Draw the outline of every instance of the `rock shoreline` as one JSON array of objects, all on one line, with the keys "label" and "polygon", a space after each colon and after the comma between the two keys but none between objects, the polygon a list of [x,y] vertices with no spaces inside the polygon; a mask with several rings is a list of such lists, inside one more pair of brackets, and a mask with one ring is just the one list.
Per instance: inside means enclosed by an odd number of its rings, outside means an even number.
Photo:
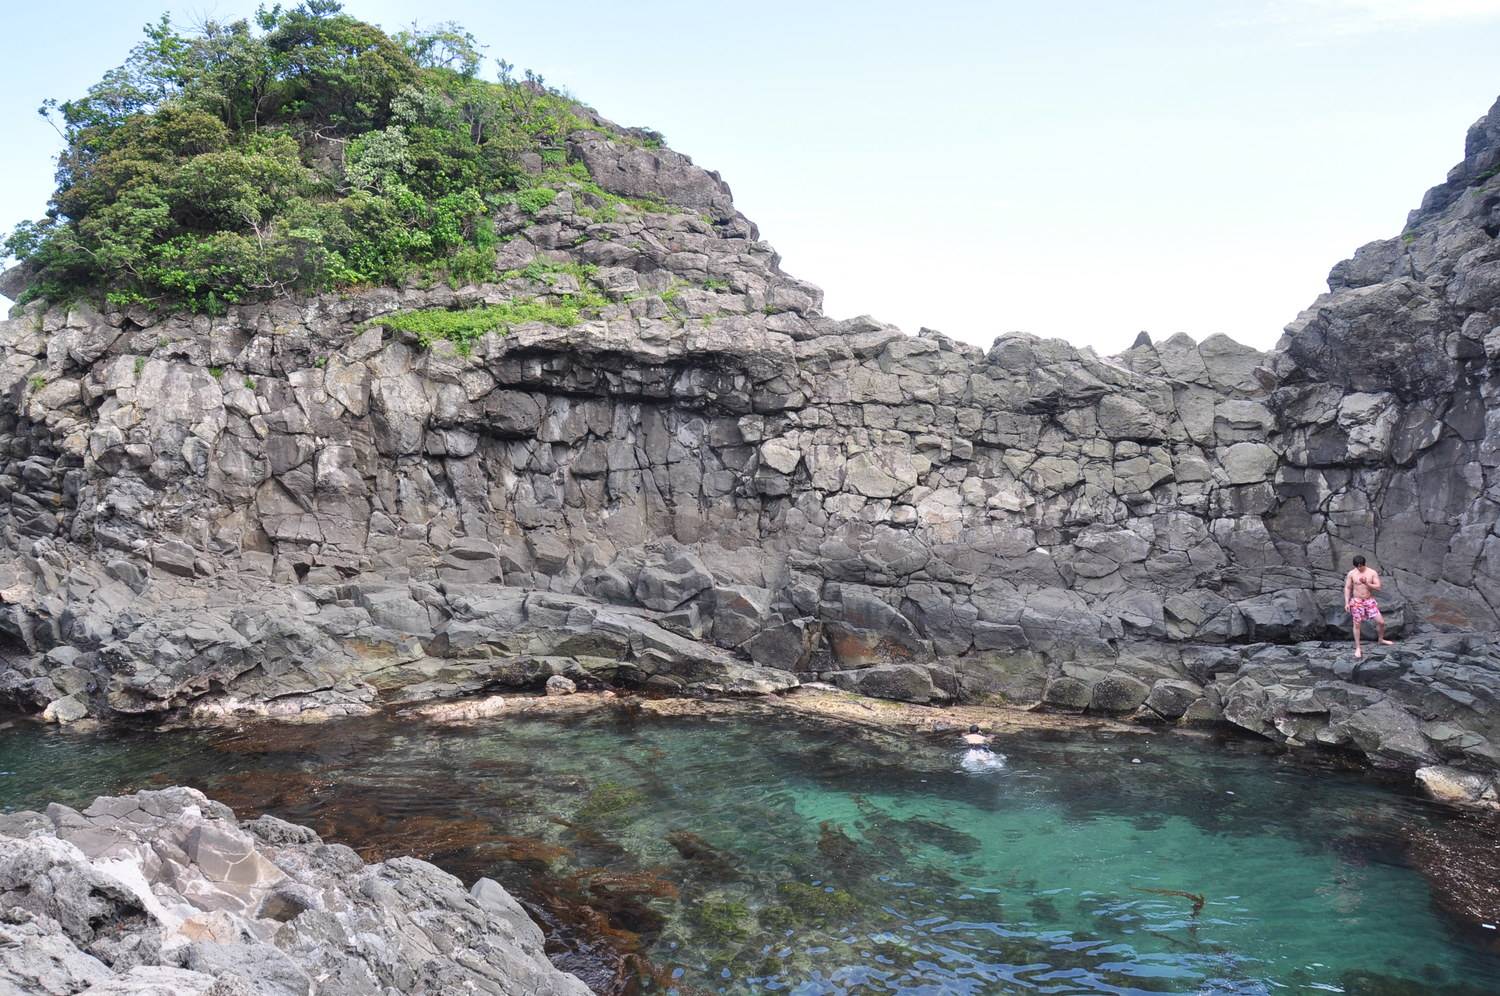
[{"label": "rock shoreline", "polygon": [[583,982],[552,967],[542,949],[542,932],[514,899],[494,881],[481,878],[470,888],[428,862],[402,857],[368,865],[346,846],[322,841],[313,831],[266,815],[240,823],[228,808],[189,788],[171,788],[119,797],[100,797],[82,812],[53,803],[46,811],[0,814],[0,989],[7,992],[126,996],[270,996],[485,993],[497,996],[588,996]]},{"label": "rock shoreline", "polygon": [[[535,215],[510,207],[494,220],[505,241],[493,281],[466,287],[406,287],[233,307],[223,318],[28,305],[0,324],[0,641],[0,698],[61,723],[115,716],[185,724],[358,715],[386,702],[539,687],[550,677],[671,694],[768,694],[811,681],[912,703],[1003,701],[1166,723],[1222,720],[1289,745],[1316,744],[1359,752],[1374,764],[1500,773],[1500,615],[1488,596],[1500,583],[1500,103],[1471,130],[1463,162],[1411,217],[1402,236],[1362,247],[1270,353],[1217,337],[1144,340],[1115,358],[1016,333],[983,351],[926,329],[914,337],[869,318],[829,319],[817,288],[788,274],[717,178],[675,151],[624,148],[591,131],[569,136],[568,151],[608,190],[657,193],[671,208],[597,218],[583,189],[565,190]],[[525,325],[459,350],[382,329],[377,319],[399,311],[564,293],[591,280],[607,306],[573,327]],[[1342,646],[1341,571],[1357,551],[1384,570],[1384,606],[1401,645],[1356,664]]]}]

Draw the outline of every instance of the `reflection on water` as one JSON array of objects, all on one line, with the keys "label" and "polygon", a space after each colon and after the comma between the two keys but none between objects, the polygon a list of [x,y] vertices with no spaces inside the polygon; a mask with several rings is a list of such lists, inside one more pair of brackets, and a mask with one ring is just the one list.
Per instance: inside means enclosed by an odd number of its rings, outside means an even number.
[{"label": "reflection on water", "polygon": [[194,784],[242,812],[269,811],[356,846],[369,860],[405,852],[428,858],[467,879],[486,873],[504,882],[548,925],[553,958],[601,991],[960,994],[1190,992],[1484,993],[1500,990],[1500,956],[1435,908],[1426,880],[1407,863],[1410,833],[1443,834],[1448,814],[1358,774],[1291,765],[1246,744],[1215,745],[1180,737],[1029,733],[996,739],[998,765],[965,758],[961,746],[764,720],[643,720],[622,711],[579,719],[499,719],[478,730],[452,730],[381,719],[213,736],[83,737],[20,726],[0,732],[0,806],[10,809],[165,783]]}]

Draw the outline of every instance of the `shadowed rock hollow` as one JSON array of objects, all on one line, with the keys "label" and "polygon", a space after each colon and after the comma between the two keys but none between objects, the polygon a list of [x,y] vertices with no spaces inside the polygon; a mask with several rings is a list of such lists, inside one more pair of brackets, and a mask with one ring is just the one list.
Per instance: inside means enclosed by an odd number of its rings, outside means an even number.
[{"label": "shadowed rock hollow", "polygon": [[[1144,342],[1115,358],[1015,333],[982,350],[925,330],[914,337],[869,318],[826,318],[817,288],[787,275],[719,179],[677,153],[574,132],[567,150],[606,192],[667,203],[666,211],[624,206],[605,222],[580,186],[535,212],[506,208],[494,283],[369,291],[232,308],[223,319],[28,305],[0,325],[7,656],[0,683],[9,699],[61,721],[131,713],[203,721],[239,715],[317,716],[369,709],[379,694],[407,699],[540,684],[551,674],[655,689],[766,692],[811,678],[906,701],[1003,700],[1169,721],[1227,721],[1280,740],[1355,748],[1382,763],[1500,767],[1500,650],[1496,650],[1500,481],[1500,104],[1471,130],[1464,161],[1427,196],[1400,237],[1361,248],[1269,354],[1217,337]],[[608,302],[575,325],[520,324],[462,350],[381,324],[415,308],[463,309],[576,292],[586,284]],[[1402,644],[1357,663],[1343,646],[1342,572],[1363,551],[1388,579],[1382,602]]]}]

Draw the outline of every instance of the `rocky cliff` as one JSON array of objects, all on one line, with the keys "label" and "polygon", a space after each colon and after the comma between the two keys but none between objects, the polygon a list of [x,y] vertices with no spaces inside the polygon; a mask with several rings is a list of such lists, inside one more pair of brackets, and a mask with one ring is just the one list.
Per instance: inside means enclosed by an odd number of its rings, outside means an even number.
[{"label": "rocky cliff", "polygon": [[[377,701],[538,684],[549,675],[657,689],[764,692],[812,679],[911,701],[996,699],[1175,721],[1227,720],[1277,739],[1352,747],[1380,761],[1500,767],[1500,650],[1496,650],[1500,480],[1500,104],[1471,131],[1464,162],[1424,200],[1401,237],[1359,249],[1269,355],[1218,337],[1145,342],[1111,359],[1055,341],[1007,334],[985,352],[935,333],[823,316],[817,288],[787,275],[719,178],[677,153],[575,131],[566,151],[607,194],[640,199],[604,211],[588,184],[571,185],[534,213],[512,205],[494,219],[503,241],[493,281],[465,286],[406,287],[234,307],[224,318],[160,317],[140,309],[20,307],[0,328],[7,656],[0,683],[9,699],[61,721],[132,713],[188,721],[249,714],[312,716],[369,709]],[[1363,551],[1389,580],[1383,601],[1403,644],[1360,663],[1335,643],[1347,629],[1339,585],[1350,554]],[[488,313],[583,292],[604,303],[574,323],[524,322],[460,343],[423,333],[437,313]]]},{"label": "rocky cliff", "polygon": [[542,950],[542,932],[514,899],[492,880],[480,878],[471,889],[428,862],[402,857],[367,866],[349,847],[322,841],[315,832],[266,815],[240,824],[229,810],[192,789],[177,788],[97,799],[82,812],[54,803],[45,811],[0,815],[0,989],[8,993],[81,993],[87,996],[268,996],[483,993],[498,996],[588,996],[583,982],[552,967]]}]

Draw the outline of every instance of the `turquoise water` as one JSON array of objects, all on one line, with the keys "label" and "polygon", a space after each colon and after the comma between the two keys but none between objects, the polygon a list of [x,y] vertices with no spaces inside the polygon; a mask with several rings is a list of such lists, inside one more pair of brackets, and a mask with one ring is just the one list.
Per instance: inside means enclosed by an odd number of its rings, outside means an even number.
[{"label": "turquoise water", "polygon": [[769,718],[647,720],[622,711],[567,719],[498,719],[479,730],[442,729],[383,719],[225,735],[83,736],[18,725],[0,731],[0,806],[8,810],[171,782],[193,784],[247,813],[261,809],[305,823],[374,857],[415,852],[468,879],[484,873],[502,880],[548,927],[552,957],[601,991],[956,994],[1195,992],[1483,993],[1500,991],[1500,964],[1491,933],[1446,917],[1406,843],[1415,832],[1443,834],[1450,814],[1366,775],[1286,761],[1256,745],[1173,736],[1031,733],[1000,738],[1004,767],[968,772],[949,741],[850,732]]}]

